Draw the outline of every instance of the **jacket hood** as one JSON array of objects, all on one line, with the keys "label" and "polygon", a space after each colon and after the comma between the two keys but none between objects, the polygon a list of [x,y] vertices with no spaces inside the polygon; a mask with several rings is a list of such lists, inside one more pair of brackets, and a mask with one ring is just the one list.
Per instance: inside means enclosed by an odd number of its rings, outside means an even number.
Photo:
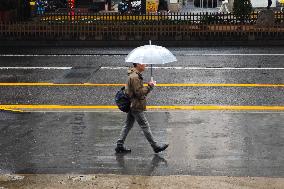
[{"label": "jacket hood", "polygon": [[129,68],[127,72],[128,74],[128,76],[134,73],[138,73],[137,74],[139,73],[135,67],[130,67],[132,68]]}]

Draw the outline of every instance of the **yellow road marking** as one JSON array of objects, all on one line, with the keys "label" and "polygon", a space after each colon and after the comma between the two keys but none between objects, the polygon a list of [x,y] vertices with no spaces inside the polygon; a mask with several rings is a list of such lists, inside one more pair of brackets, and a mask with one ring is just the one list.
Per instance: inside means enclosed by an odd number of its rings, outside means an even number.
[{"label": "yellow road marking", "polygon": [[[239,84],[215,83],[166,83],[162,84],[158,84],[155,86],[160,87],[284,87],[284,84]],[[49,87],[56,86],[66,86],[73,87],[71,86],[78,87],[114,87],[123,86],[126,84],[108,83],[110,84],[104,83],[72,83],[24,83],[0,83],[0,86],[51,86]]]},{"label": "yellow road marking", "polygon": [[71,84],[67,83],[0,83],[0,86],[80,86],[84,87],[91,86],[95,86],[100,87],[100,86],[104,87],[115,86],[123,86],[126,84],[107,84],[91,83],[72,83],[74,84],[70,83]]},{"label": "yellow road marking", "polygon": [[2,110],[16,112],[25,112],[23,110],[11,109],[6,108],[1,108],[1,105],[0,107],[0,111],[2,109]]},{"label": "yellow road marking", "polygon": [[[271,111],[284,111],[284,106],[229,106],[207,105],[198,105],[186,106],[182,106],[176,105],[178,106],[147,106],[147,109],[152,110],[240,110],[238,111],[245,110],[257,110],[262,111],[266,110]],[[75,109],[79,110],[102,109],[111,109],[115,110],[118,109],[117,106],[109,105],[0,105],[0,109],[15,111],[19,110],[23,111],[28,110],[56,110],[60,109],[65,110],[70,110]]]},{"label": "yellow road marking", "polygon": [[157,86],[166,87],[284,87],[284,84],[225,84],[207,83],[193,84],[195,83],[190,84],[192,83],[185,84],[187,83],[183,84],[157,84]]}]

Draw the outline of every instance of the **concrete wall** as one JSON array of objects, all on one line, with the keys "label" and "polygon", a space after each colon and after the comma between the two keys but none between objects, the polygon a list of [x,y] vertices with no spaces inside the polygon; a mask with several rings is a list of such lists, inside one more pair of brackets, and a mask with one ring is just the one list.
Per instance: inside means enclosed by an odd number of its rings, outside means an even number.
[{"label": "concrete wall", "polygon": [[[251,0],[252,6],[255,7],[267,7],[268,3],[268,0]],[[272,6],[270,7],[276,7],[276,0],[272,0]]]},{"label": "concrete wall", "polygon": [[[252,6],[255,7],[267,7],[268,3],[268,0],[251,0]],[[272,6],[270,7],[276,7],[276,1],[278,0],[272,0]],[[229,0],[229,4],[233,4],[234,0]]]}]

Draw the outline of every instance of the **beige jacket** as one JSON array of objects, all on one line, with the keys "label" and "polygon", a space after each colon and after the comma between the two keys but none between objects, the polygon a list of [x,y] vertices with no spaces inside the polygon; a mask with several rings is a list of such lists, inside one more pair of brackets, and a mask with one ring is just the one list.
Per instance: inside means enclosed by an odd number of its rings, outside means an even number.
[{"label": "beige jacket", "polygon": [[131,99],[131,107],[130,105],[131,110],[136,111],[145,111],[146,109],[146,97],[148,93],[152,90],[152,87],[149,86],[145,87],[143,85],[143,78],[141,73],[135,68],[130,68],[128,71],[128,80],[126,86],[126,92],[129,96]]}]

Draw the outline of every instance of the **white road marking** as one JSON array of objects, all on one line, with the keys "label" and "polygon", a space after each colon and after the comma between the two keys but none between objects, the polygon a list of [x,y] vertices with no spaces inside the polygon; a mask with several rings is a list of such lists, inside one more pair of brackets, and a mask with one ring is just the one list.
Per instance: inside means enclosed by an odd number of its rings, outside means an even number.
[{"label": "white road marking", "polygon": [[[84,57],[101,56],[125,56],[128,54],[0,54],[0,57]],[[284,56],[284,54],[176,54],[176,56]]]},{"label": "white road marking", "polygon": [[284,54],[184,54],[187,56],[284,56]]},{"label": "white road marking", "polygon": [[126,56],[126,54],[120,54],[122,55],[118,54],[0,54],[0,57],[86,57],[103,56]]},{"label": "white road marking", "polygon": [[68,70],[73,68],[71,67],[0,67],[0,70],[15,69],[22,69],[26,70],[37,69],[52,70]]},{"label": "white road marking", "polygon": [[[167,69],[184,70],[284,70],[284,68],[273,68],[265,67],[261,68],[255,67],[256,68],[250,67],[247,68],[243,67],[239,67],[241,68],[235,67],[151,67],[154,69]],[[101,67],[101,69],[114,70],[127,69],[130,67],[114,67],[110,66],[108,67]],[[149,69],[151,68],[149,67],[145,67]]]},{"label": "white road marking", "polygon": [[[284,68],[272,68],[266,67],[260,68],[254,67],[256,68],[250,67],[247,68],[243,67],[239,67],[241,68],[235,67],[151,67],[154,69],[163,69],[182,70],[284,70]],[[71,67],[0,67],[0,70],[13,69],[21,69],[28,70],[35,69],[56,70],[56,69],[61,70],[68,70],[73,68]],[[107,67],[102,67],[99,69],[116,70],[122,70],[130,68],[128,67],[118,67],[111,66]],[[150,67],[145,67],[148,69],[150,69]]]}]

